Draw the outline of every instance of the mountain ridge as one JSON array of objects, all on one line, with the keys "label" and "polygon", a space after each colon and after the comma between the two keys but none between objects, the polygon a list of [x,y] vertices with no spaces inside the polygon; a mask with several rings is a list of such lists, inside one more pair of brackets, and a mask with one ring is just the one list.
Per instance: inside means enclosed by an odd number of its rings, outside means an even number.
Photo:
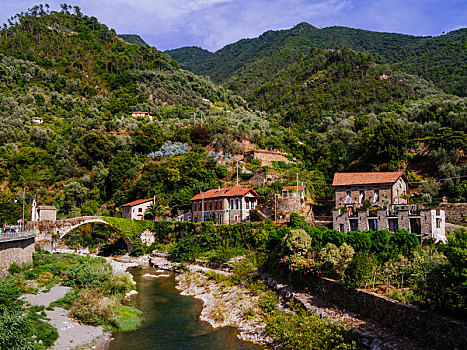
[{"label": "mountain ridge", "polygon": [[290,29],[274,31],[268,31],[255,38],[249,39],[243,39],[225,46],[213,53],[205,50],[200,54],[200,48],[188,47],[164,51],[177,61],[182,68],[192,71],[196,74],[209,76],[214,81],[218,83],[224,83],[241,69],[261,58],[272,54],[285,46],[290,46],[300,53],[304,53],[313,48],[328,49],[349,49],[359,52],[365,52],[374,56],[377,63],[389,64],[410,74],[415,74],[432,81],[447,92],[463,96],[467,94],[467,81],[464,73],[467,69],[467,59],[461,53],[467,51],[467,28],[458,29],[440,36],[416,36],[404,34],[380,32],[337,26],[327,27],[319,29],[303,21]]}]

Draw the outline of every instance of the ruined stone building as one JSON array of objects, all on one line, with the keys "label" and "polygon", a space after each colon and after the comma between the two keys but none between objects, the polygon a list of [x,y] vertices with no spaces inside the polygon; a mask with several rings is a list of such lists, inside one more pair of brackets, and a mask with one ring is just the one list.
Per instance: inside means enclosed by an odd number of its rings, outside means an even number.
[{"label": "ruined stone building", "polygon": [[343,232],[354,231],[380,230],[387,229],[394,232],[398,229],[403,229],[416,234],[422,238],[432,238],[445,241],[445,214],[443,210],[437,209],[426,209],[420,204],[409,204],[409,182],[403,172],[379,172],[371,173],[366,172],[362,173],[335,173],[332,185],[335,189],[335,208],[333,212],[333,229]]}]

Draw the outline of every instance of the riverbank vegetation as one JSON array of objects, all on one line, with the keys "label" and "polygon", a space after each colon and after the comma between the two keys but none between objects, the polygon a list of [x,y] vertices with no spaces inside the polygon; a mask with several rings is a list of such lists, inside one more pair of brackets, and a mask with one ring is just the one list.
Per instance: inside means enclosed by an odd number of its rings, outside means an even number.
[{"label": "riverbank vegetation", "polygon": [[33,264],[20,267],[13,263],[10,268],[10,273],[7,277],[0,280],[0,312],[4,313],[0,320],[0,349],[45,349],[51,346],[58,336],[57,331],[47,323],[43,307],[28,307],[17,297],[26,293],[38,293],[46,291],[58,283],[71,288],[64,297],[54,302],[47,308],[62,307],[69,311],[69,316],[83,324],[96,326],[101,325],[110,330],[123,331],[133,330],[140,325],[141,312],[131,307],[123,305],[125,295],[135,287],[128,274],[117,275],[113,273],[111,265],[103,258],[83,257],[71,254],[51,254],[41,250],[34,253]]}]

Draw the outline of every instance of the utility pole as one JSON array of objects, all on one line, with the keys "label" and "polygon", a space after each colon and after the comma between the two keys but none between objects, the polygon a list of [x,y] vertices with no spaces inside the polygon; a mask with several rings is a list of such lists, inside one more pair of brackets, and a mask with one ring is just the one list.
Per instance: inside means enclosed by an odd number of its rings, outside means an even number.
[{"label": "utility pole", "polygon": [[299,181],[298,172],[296,175],[297,182],[296,189],[296,193],[297,209],[297,214],[299,214],[299,193],[298,189]]},{"label": "utility pole", "polygon": [[236,184],[237,188],[239,184],[238,177],[238,160],[236,160]]},{"label": "utility pole", "polygon": [[202,220],[204,223],[204,192],[202,195]]},{"label": "utility pole", "polygon": [[25,211],[25,187],[23,187],[23,202],[22,213],[22,217],[21,230],[22,232],[24,231],[24,227]]},{"label": "utility pole", "polygon": [[274,193],[275,201],[274,210],[275,224],[277,221],[277,195],[278,194]]}]

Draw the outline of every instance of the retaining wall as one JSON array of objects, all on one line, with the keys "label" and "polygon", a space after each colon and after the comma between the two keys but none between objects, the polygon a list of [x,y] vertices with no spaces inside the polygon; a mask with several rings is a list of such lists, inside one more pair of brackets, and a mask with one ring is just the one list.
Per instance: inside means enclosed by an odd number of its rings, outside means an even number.
[{"label": "retaining wall", "polygon": [[35,236],[30,236],[28,237],[17,238],[13,238],[6,240],[0,240],[0,275],[4,275],[8,273],[8,269],[10,265],[14,262],[19,265],[23,265],[25,264],[32,263],[32,255],[35,249],[34,242],[35,244]]},{"label": "retaining wall", "polygon": [[467,323],[424,310],[381,296],[361,290],[347,290],[342,283],[326,278],[318,278],[307,284],[311,291],[342,309],[349,310],[361,316],[362,318],[377,322],[400,333],[416,339],[420,339],[429,346],[439,349],[465,349],[467,345]]}]

